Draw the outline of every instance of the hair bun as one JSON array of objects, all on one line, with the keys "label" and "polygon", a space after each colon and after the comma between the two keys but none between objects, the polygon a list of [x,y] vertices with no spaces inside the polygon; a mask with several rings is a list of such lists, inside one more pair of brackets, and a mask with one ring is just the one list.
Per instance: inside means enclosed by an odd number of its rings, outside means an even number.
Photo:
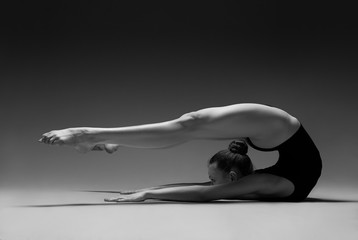
[{"label": "hair bun", "polygon": [[233,153],[242,155],[246,155],[248,151],[248,147],[245,141],[239,140],[241,141],[232,141],[229,146],[228,149]]}]

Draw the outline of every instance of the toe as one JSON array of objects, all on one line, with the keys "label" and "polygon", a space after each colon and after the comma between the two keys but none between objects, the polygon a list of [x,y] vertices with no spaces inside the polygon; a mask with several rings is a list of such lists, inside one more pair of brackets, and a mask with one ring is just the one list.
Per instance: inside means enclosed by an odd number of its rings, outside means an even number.
[{"label": "toe", "polygon": [[53,145],[56,140],[58,140],[58,137],[54,136],[49,139],[49,144]]}]

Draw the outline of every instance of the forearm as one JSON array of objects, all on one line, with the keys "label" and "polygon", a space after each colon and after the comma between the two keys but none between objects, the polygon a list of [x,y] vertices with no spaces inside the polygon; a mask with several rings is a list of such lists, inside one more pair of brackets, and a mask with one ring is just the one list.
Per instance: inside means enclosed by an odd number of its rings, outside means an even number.
[{"label": "forearm", "polygon": [[260,196],[260,191],[270,189],[273,187],[268,186],[267,179],[265,176],[255,176],[254,174],[243,178],[239,181],[230,183],[207,186],[209,185],[200,185],[190,186],[174,187],[162,189],[154,190],[149,190],[144,193],[146,199],[155,199],[162,200],[181,201],[208,202],[223,199],[252,199],[259,198],[262,194]]},{"label": "forearm", "polygon": [[150,190],[154,190],[168,188],[178,187],[193,186],[208,186],[212,185],[211,182],[203,182],[201,183],[179,183],[169,184],[161,185],[144,189],[140,190],[143,191]]},{"label": "forearm", "polygon": [[213,184],[210,182],[203,182],[201,183],[180,183],[168,184],[151,187],[140,189],[135,190],[121,191],[122,194],[129,194],[137,192],[146,192],[146,191],[162,189],[169,188],[181,187],[188,186],[209,186]]},{"label": "forearm", "polygon": [[272,198],[283,197],[282,190],[286,194],[286,190],[282,188],[282,184],[277,184],[277,178],[272,178],[272,175],[266,174],[253,174],[243,178],[239,181],[228,183],[209,186],[200,185],[173,187],[163,188],[161,189],[141,191],[129,194],[125,194],[115,198],[104,200],[111,202],[133,202],[144,201],[148,199],[175,201],[198,202],[207,202],[224,199],[237,200],[249,199],[251,200],[256,199],[256,200]]},{"label": "forearm", "polygon": [[200,202],[207,202],[209,201],[205,198],[203,193],[205,189],[205,186],[184,186],[180,187],[166,188],[154,190],[149,190],[145,192],[145,199],[167,200],[168,201],[179,201]]},{"label": "forearm", "polygon": [[203,182],[199,183],[177,183],[171,184],[159,185],[158,187],[162,188],[169,187],[174,187],[189,186],[207,186],[212,185],[211,182]]}]

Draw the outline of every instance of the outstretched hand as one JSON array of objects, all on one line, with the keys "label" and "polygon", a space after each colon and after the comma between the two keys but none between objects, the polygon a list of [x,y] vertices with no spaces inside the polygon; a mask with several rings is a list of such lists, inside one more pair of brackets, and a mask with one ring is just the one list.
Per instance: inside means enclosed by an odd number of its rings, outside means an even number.
[{"label": "outstretched hand", "polygon": [[127,195],[137,193],[141,191],[142,190],[125,190],[118,192],[122,195]]},{"label": "outstretched hand", "polygon": [[105,202],[142,202],[146,200],[145,193],[146,192],[138,192],[134,193],[122,194],[120,196],[112,198],[104,199]]}]

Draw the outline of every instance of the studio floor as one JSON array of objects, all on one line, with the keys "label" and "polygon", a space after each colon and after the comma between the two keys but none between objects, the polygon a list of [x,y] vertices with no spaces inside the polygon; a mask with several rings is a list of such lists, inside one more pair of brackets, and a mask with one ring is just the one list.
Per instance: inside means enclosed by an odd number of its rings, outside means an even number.
[{"label": "studio floor", "polygon": [[209,240],[213,239],[230,240],[244,239],[305,240],[314,239],[335,240],[339,239],[350,240],[356,240],[358,236],[358,194],[351,189],[344,192],[321,190],[316,191],[307,201],[299,203],[277,203],[242,201],[227,201],[207,203],[182,203],[151,201],[140,203],[123,203],[119,204],[102,202],[104,198],[116,196],[116,193],[104,192],[74,191],[28,191],[2,190],[0,194],[1,205],[0,214],[0,240],[80,240],[121,239],[130,240],[134,239],[173,240]]}]

